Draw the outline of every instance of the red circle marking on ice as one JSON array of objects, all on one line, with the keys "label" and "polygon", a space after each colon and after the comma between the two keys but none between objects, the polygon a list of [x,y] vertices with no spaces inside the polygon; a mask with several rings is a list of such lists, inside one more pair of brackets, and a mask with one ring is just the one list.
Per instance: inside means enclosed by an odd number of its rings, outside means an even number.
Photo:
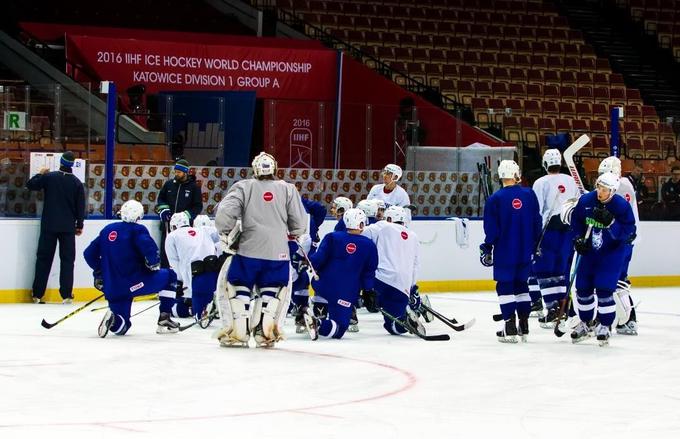
[{"label": "red circle marking on ice", "polygon": [[512,203],[512,207],[515,209],[521,209],[522,207],[522,202],[521,200],[516,198],[517,199],[513,199]]},{"label": "red circle marking on ice", "polygon": [[346,250],[348,254],[352,254],[355,253],[356,249],[356,244],[352,243],[348,243],[346,246]]},{"label": "red circle marking on ice", "polygon": [[190,236],[195,237],[196,235],[196,231],[194,230],[189,230],[188,233]]},{"label": "red circle marking on ice", "polygon": [[627,193],[623,196],[625,196],[626,201],[630,203],[631,199],[631,195],[628,193]]},{"label": "red circle marking on ice", "polygon": [[558,189],[560,193],[565,193],[566,189],[564,185],[558,185]]},{"label": "red circle marking on ice", "polygon": [[273,193],[269,192],[265,192],[263,195],[263,197],[264,201],[268,202],[272,201],[274,197]]},{"label": "red circle marking on ice", "polygon": [[108,240],[112,242],[116,240],[117,238],[117,231],[111,231],[108,236]]},{"label": "red circle marking on ice", "polygon": [[408,238],[408,234],[404,231],[402,231],[401,234],[402,239],[407,240]]}]

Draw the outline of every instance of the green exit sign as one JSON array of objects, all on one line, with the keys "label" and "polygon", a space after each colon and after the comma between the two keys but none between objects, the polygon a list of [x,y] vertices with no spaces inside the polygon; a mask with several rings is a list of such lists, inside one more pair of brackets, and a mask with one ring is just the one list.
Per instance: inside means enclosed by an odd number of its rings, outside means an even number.
[{"label": "green exit sign", "polygon": [[11,111],[5,111],[4,116],[4,123],[3,127],[5,130],[24,131],[26,130],[26,118],[27,114],[25,112]]}]

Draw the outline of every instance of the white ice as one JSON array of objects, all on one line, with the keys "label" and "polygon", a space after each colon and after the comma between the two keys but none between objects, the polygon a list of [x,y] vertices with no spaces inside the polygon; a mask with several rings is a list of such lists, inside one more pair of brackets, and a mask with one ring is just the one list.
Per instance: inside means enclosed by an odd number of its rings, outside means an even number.
[{"label": "white ice", "polygon": [[[0,438],[206,438],[389,438],[488,438],[631,437],[677,438],[680,432],[680,293],[677,288],[636,289],[640,336],[613,336],[609,347],[601,348],[593,339],[573,346],[568,335],[559,339],[532,320],[529,343],[513,345],[499,343],[494,335],[498,325],[490,317],[499,310],[494,293],[430,295],[433,307],[463,322],[475,316],[478,323],[468,331],[454,333],[439,323],[428,324],[429,333],[452,333],[451,341],[426,341],[407,336],[395,337],[384,334],[378,315],[360,312],[360,332],[339,340],[310,341],[306,335],[295,335],[291,321],[287,322],[288,339],[272,350],[221,348],[210,336],[211,330],[191,329],[178,334],[155,335],[157,307],[133,318],[133,327],[125,337],[97,338],[96,329],[104,311],[83,311],[48,331],[39,325],[42,318],[52,323],[78,305],[0,305]],[[144,308],[153,302],[135,302],[133,312]]]}]

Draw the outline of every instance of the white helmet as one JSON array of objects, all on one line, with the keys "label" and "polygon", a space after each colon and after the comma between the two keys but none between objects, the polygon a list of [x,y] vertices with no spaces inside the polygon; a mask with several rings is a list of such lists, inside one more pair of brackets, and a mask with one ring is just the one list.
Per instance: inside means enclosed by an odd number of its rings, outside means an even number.
[{"label": "white helmet", "polygon": [[333,204],[334,204],[336,209],[336,213],[337,213],[339,209],[343,209],[343,212],[347,212],[349,209],[353,208],[353,204],[351,200],[349,198],[340,196],[342,197],[338,197],[333,200]]},{"label": "white helmet", "polygon": [[498,174],[500,179],[512,179],[519,180],[521,176],[520,168],[517,163],[513,160],[502,160],[498,167]]},{"label": "white helmet", "polygon": [[349,208],[343,215],[343,220],[347,229],[360,230],[364,228],[367,224],[367,219],[366,215],[362,209],[356,208]]},{"label": "white helmet", "polygon": [[387,164],[383,169],[382,173],[389,173],[393,174],[394,178],[395,181],[401,180],[400,179],[402,175],[402,168],[399,166],[395,164]]},{"label": "white helmet", "polygon": [[378,210],[378,204],[373,200],[369,200],[365,199],[358,202],[356,208],[360,209],[364,212],[367,217],[376,217]]},{"label": "white helmet", "polygon": [[614,174],[618,177],[621,178],[622,167],[621,162],[619,158],[614,156],[611,156],[604,159],[600,164],[597,172],[601,175],[605,173],[610,172]]},{"label": "white helmet", "polygon": [[605,202],[610,200],[618,189],[620,184],[620,178],[612,172],[606,172],[601,174],[596,181],[595,187],[601,186],[610,190],[610,196]]},{"label": "white helmet", "polygon": [[544,152],[543,159],[543,166],[546,171],[552,166],[560,166],[562,159],[561,154],[558,149],[549,149]]},{"label": "white helmet", "polygon": [[260,154],[253,159],[252,164],[253,171],[256,177],[271,175],[275,175],[277,168],[277,162],[273,156],[265,152],[261,152]]},{"label": "white helmet", "polygon": [[194,227],[204,227],[208,226],[209,227],[213,226],[213,223],[211,219],[206,215],[198,215],[194,220]]},{"label": "white helmet", "polygon": [[144,214],[144,209],[142,204],[136,200],[128,200],[122,205],[119,213],[122,221],[131,223],[135,223],[139,220],[143,218]]},{"label": "white helmet", "polygon": [[386,204],[384,200],[377,198],[375,198],[371,200],[376,204],[378,209],[386,209]]},{"label": "white helmet", "polygon": [[384,216],[387,221],[394,223],[400,223],[405,224],[407,220],[410,216],[406,212],[404,208],[396,205],[392,205],[385,210]]},{"label": "white helmet", "polygon": [[179,212],[172,215],[170,222],[170,226],[171,232],[181,227],[190,226],[190,222],[189,217],[186,212]]}]

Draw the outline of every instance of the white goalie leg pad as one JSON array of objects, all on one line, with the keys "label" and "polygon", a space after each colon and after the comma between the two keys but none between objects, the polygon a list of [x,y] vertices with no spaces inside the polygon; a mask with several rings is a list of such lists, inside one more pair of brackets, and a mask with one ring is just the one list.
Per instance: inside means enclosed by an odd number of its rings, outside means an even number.
[{"label": "white goalie leg pad", "polygon": [[286,286],[282,287],[266,287],[259,289],[260,296],[257,300],[257,304],[253,309],[253,323],[250,328],[258,335],[254,328],[257,328],[258,324],[261,325],[261,335],[265,341],[271,342],[280,341],[283,337],[283,322],[290,300],[290,289]]},{"label": "white goalie leg pad", "polygon": [[243,287],[238,287],[231,284],[226,280],[226,276],[230,262],[229,258],[223,265],[218,276],[218,282],[215,297],[220,317],[221,327],[212,335],[225,345],[240,344],[247,345],[250,335],[249,336],[248,325],[249,313],[246,309],[246,302],[237,296],[238,290],[250,291]]},{"label": "white goalie leg pad", "polygon": [[613,294],[614,299],[616,308],[615,313],[615,321],[617,325],[623,325],[629,321],[632,308],[631,301],[629,295],[629,290],[626,288],[618,288]]}]

